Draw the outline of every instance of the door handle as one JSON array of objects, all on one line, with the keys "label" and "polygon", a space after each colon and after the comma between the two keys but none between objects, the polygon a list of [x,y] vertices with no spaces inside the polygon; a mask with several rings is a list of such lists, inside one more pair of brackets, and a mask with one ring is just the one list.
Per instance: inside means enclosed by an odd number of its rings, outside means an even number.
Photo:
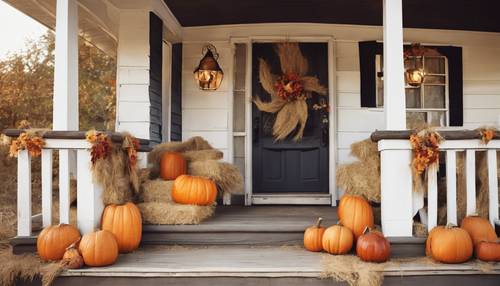
[{"label": "door handle", "polygon": [[252,132],[252,138],[254,143],[258,143],[259,139],[260,123],[260,119],[261,118],[257,117],[253,119]]},{"label": "door handle", "polygon": [[323,115],[322,123],[321,128],[321,143],[322,147],[327,147],[329,143],[329,126],[328,122],[329,122],[327,117]]}]

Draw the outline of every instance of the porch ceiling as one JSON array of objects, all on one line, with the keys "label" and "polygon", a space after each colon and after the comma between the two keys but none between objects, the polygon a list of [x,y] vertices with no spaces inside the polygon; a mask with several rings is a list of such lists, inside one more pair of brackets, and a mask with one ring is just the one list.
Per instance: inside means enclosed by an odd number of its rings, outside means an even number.
[{"label": "porch ceiling", "polygon": [[[196,26],[234,24],[302,22],[365,25],[382,25],[382,0],[263,0],[220,0],[216,1],[208,0],[187,1],[183,0],[164,0],[182,26]],[[421,28],[500,32],[500,22],[497,15],[500,8],[500,1],[494,0],[471,1],[467,0],[403,0],[403,18],[404,27],[411,28]]]}]

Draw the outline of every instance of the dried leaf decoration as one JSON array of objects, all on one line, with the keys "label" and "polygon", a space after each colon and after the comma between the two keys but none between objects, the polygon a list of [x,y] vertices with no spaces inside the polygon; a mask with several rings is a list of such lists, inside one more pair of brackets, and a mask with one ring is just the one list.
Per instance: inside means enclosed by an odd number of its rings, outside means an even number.
[{"label": "dried leaf decoration", "polygon": [[493,127],[484,127],[482,128],[478,128],[477,131],[479,131],[481,136],[481,140],[482,144],[486,145],[494,138],[495,134],[497,131],[497,129]]},{"label": "dried leaf decoration", "polygon": [[98,132],[95,130],[91,130],[86,133],[86,140],[92,144],[91,151],[91,161],[94,166],[99,159],[105,159],[111,154],[112,150],[112,144],[106,133]]},{"label": "dried leaf decoration", "polygon": [[20,150],[28,150],[29,154],[33,157],[37,157],[41,155],[42,148],[46,145],[44,139],[35,132],[24,132],[19,135],[17,139],[13,140],[10,145],[9,154],[12,157],[17,157]]},{"label": "dried leaf decoration", "polygon": [[268,113],[276,113],[276,119],[273,126],[273,136],[277,142],[286,138],[295,130],[297,130],[293,140],[301,141],[308,116],[308,108],[306,100],[312,97],[313,92],[317,93],[322,96],[327,95],[327,88],[321,85],[317,77],[307,76],[308,68],[308,60],[302,55],[298,43],[280,43],[276,45],[276,51],[280,60],[282,75],[272,75],[270,65],[263,59],[259,59],[259,76],[262,87],[271,95],[271,101],[267,102],[262,101],[257,95],[253,100],[259,110]]}]

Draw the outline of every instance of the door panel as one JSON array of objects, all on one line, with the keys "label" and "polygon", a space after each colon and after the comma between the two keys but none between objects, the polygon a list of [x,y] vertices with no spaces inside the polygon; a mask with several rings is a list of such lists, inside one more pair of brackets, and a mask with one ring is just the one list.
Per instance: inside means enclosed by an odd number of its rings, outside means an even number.
[{"label": "door panel", "polygon": [[[307,100],[308,106],[308,117],[302,140],[298,143],[289,138],[276,143],[271,133],[275,118],[275,114],[261,112],[253,104],[252,113],[253,135],[252,157],[253,167],[253,193],[291,193],[295,192],[328,193],[328,157],[328,122],[324,122],[324,111],[315,111],[312,107],[315,103],[319,103],[320,96],[313,93],[312,98]],[[264,58],[271,67],[272,74],[281,75],[279,58],[276,54],[272,43],[254,43],[252,50],[252,94],[266,101],[270,100],[270,95],[262,88],[259,78],[259,69],[258,58]],[[318,77],[322,85],[328,86],[328,49],[326,43],[301,43],[300,47],[303,54],[309,61],[309,75]],[[328,100],[327,96],[321,96],[323,100]]]}]

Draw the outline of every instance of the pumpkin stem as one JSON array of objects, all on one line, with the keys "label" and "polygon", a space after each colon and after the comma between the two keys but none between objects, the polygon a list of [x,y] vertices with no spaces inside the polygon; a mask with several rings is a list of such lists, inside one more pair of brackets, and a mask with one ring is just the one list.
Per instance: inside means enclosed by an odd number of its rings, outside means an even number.
[{"label": "pumpkin stem", "polygon": [[321,217],[319,217],[316,223],[316,227],[319,228],[322,222],[323,218]]},{"label": "pumpkin stem", "polygon": [[66,250],[73,249],[71,248],[76,248],[76,245],[80,242],[81,238],[80,236],[79,238],[66,248]]},{"label": "pumpkin stem", "polygon": [[450,229],[458,227],[454,224],[452,223],[446,223],[448,224],[444,227],[447,229]]},{"label": "pumpkin stem", "polygon": [[366,226],[365,229],[364,229],[362,234],[364,235],[365,234],[371,231],[370,227],[368,226]]},{"label": "pumpkin stem", "polygon": [[343,221],[339,220],[337,221],[337,225],[342,226],[343,226],[342,222]]}]

